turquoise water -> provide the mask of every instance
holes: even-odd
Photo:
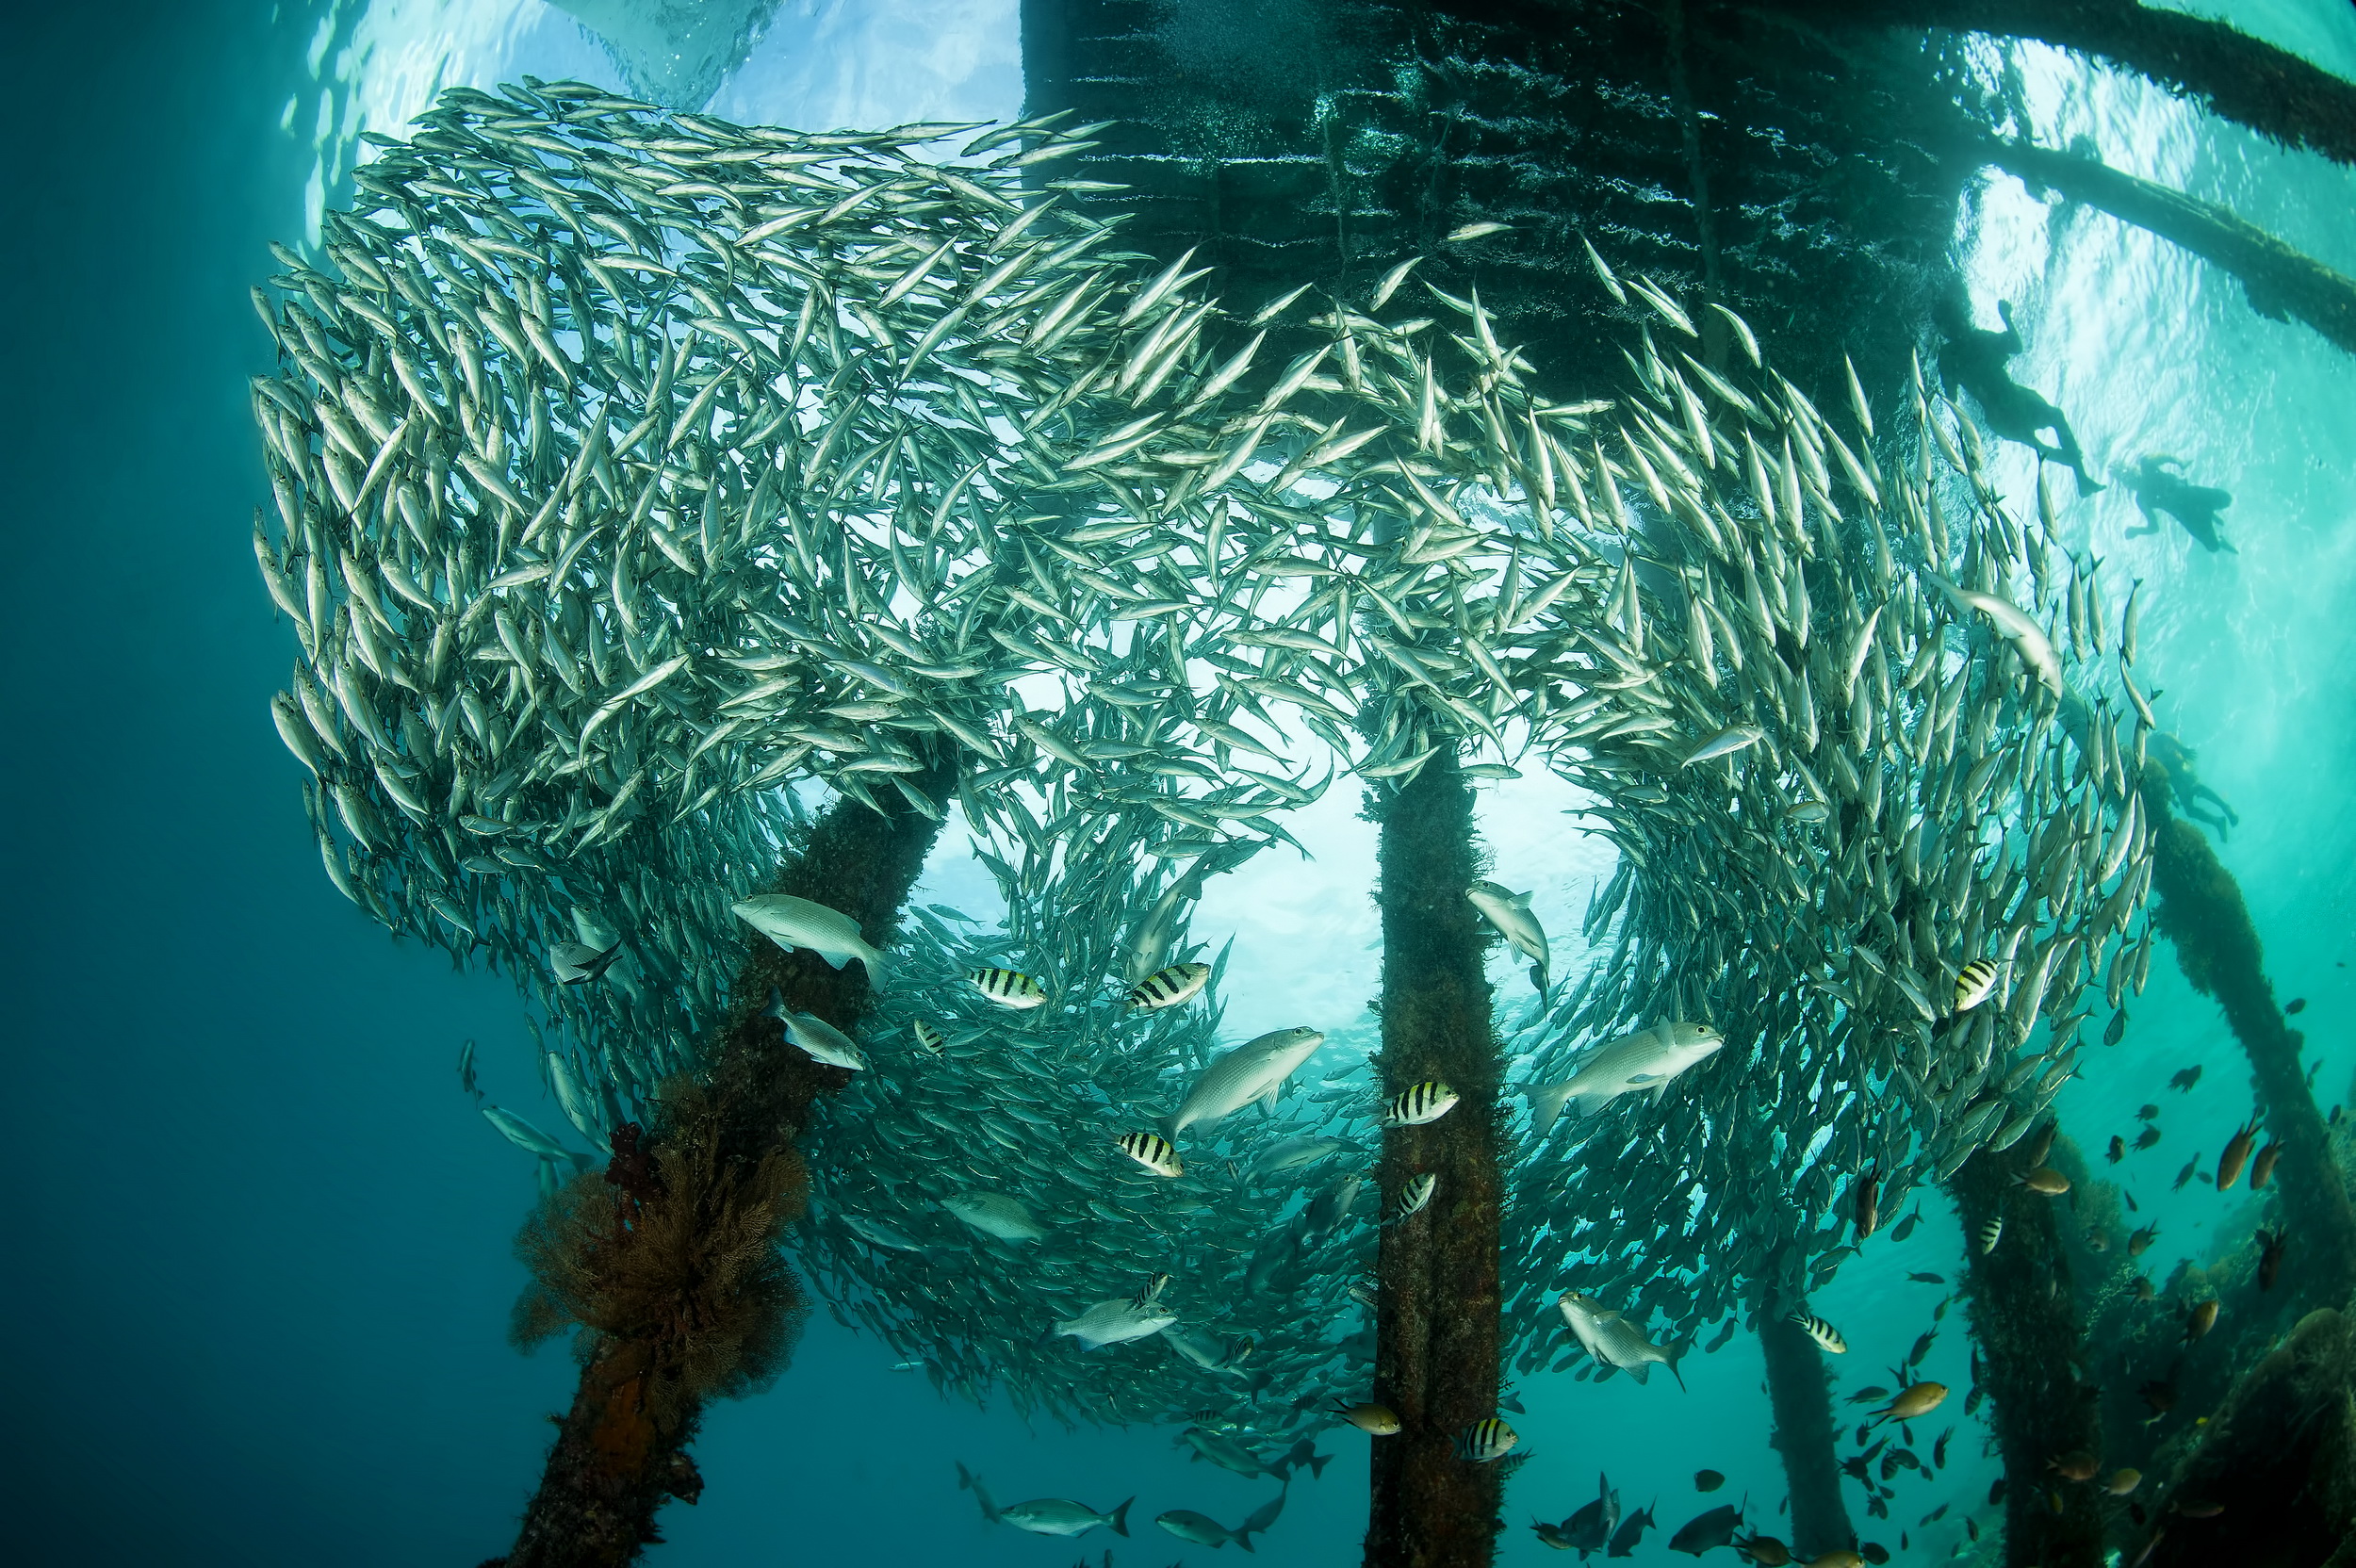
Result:
[[[509,984],[389,940],[323,880],[266,706],[293,651],[254,578],[247,516],[268,498],[243,380],[270,363],[245,292],[342,192],[360,129],[392,133],[439,88],[541,74],[623,85],[606,52],[548,7],[381,3],[335,10],[231,6],[13,18],[12,322],[8,385],[14,601],[7,624],[10,1029],[20,1133],[8,1142],[18,1235],[6,1310],[20,1391],[6,1468],[26,1562],[472,1562],[504,1548],[573,1378],[561,1350],[520,1359],[502,1341],[520,1274],[507,1249],[532,1191],[532,1161],[485,1129],[450,1071],[460,1040],[479,1040],[491,1097],[552,1120]],[[2221,555],[2171,530],[2141,539],[2122,487],[2065,507],[2064,533],[2101,557],[2111,604],[2141,578],[2146,685],[2242,820],[2223,852],[2250,897],[2280,992],[2300,997],[2320,1103],[2356,1102],[2348,1036],[2356,874],[2345,780],[2356,760],[2356,455],[2347,358],[2302,327],[2258,318],[2230,279],[2096,213],[2054,214],[2000,178],[1964,235],[1983,324],[2010,298],[2030,345],[2015,373],[2067,407],[2098,469],[2163,450],[2234,494]],[[1240,1520],[1267,1488],[1184,1458],[1166,1429],[1070,1431],[948,1400],[822,1312],[776,1391],[712,1410],[695,1451],[709,1490],[663,1515],[663,1560],[1067,1563],[1076,1545],[986,1527],[953,1476],[962,1459],[1003,1498],[1055,1494]],[[1712,1466],[1766,1518],[1781,1492],[1752,1340],[1743,1334],[1675,1384],[1524,1380],[1526,1466],[1512,1484],[1501,1562],[1553,1560],[1520,1525],[1570,1512],[1607,1468],[1631,1509],[1656,1494],[1667,1528],[1701,1509],[1690,1473]],[[1012,114],[1022,92],[1010,6],[791,6],[712,105],[720,116],[812,128]],[[2206,120],[2144,86],[2033,49],[2021,59],[2042,139],[2091,135],[2110,162],[2223,204],[2344,271],[2356,274],[2356,176]],[[1195,928],[1237,933],[1227,1023],[1241,1032],[1311,1016],[1348,1026],[1376,988],[1370,828],[1340,789],[1295,826],[1317,859],[1268,857],[1205,897]],[[2163,1236],[2144,1264],[2156,1276],[2248,1219],[2200,1184],[2167,1190],[2183,1160],[2214,1154],[2250,1108],[2237,1049],[2162,954],[2125,1045],[2095,1055],[2057,1105],[2090,1152],[2149,1100],[2165,1104],[2163,1142],[2119,1168]],[[1910,1242],[1873,1250],[1812,1303],[1850,1337],[1843,1386],[1879,1380],[1924,1325],[1930,1301],[1906,1270],[1956,1271],[1960,1239],[1936,1199]],[[1557,937],[1574,931],[1609,849],[1561,832],[1567,790],[1527,781],[1483,792],[1481,828]],[[1365,1440],[1336,1431],[1323,1478],[1297,1485],[1263,1555],[1301,1565],[1353,1561],[1365,1516]],[[1908,1560],[1938,1560],[1993,1475],[1966,1427],[1939,1483],[1906,1489],[1901,1511],[1958,1505]],[[2356,12],[2284,6],[2233,17],[2356,76]],[[983,882],[948,836],[926,890],[972,908]],[[1203,1561],[1147,1529],[1120,1562]],[[1964,1387],[1964,1336],[1948,1332],[1924,1371]],[[2034,481],[2016,449],[1999,469],[2017,499]],[[2197,1094],[2164,1094],[2169,1073],[2203,1064]]]

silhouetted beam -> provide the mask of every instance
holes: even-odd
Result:
[[[1793,1313],[1807,1311],[1807,1300],[1775,1291],[1762,1298],[1758,1335],[1764,1361],[1774,1422],[1770,1443],[1782,1459],[1790,1490],[1792,1545],[1804,1561],[1854,1546],[1856,1536],[1841,1493],[1841,1474],[1836,1457],[1837,1434],[1830,1396],[1831,1380],[1822,1350],[1806,1331],[1791,1320]]]
[[[1370,1513],[1365,1558],[1367,1568],[1486,1568],[1494,1555],[1501,1492],[1497,1466],[1460,1459],[1454,1442],[1466,1427],[1497,1413],[1500,1337],[1499,1258],[1502,1185],[1497,1156],[1499,1065],[1482,956],[1489,938],[1465,892],[1475,880],[1471,793],[1451,746],[1444,746],[1404,788],[1380,806],[1380,902],[1383,940],[1381,1070],[1386,1097],[1436,1078],[1463,1096],[1459,1105],[1432,1123],[1386,1131],[1381,1168],[1381,1190],[1391,1196],[1417,1173],[1437,1176],[1435,1194],[1423,1212],[1382,1232],[1374,1398],[1399,1413],[1404,1429],[1373,1443]]]
[[[2356,164],[2356,85],[2225,24],[2183,12],[2153,8],[2124,0],[1742,0],[1740,10],[1794,16],[1825,26],[1873,25],[1947,29],[2037,41],[2098,57],[2145,76],[2279,143],[2317,153],[2337,162]]]
[[[2312,258],[2224,208],[2113,169],[2098,161],[2025,143],[1997,140],[1988,143],[1988,158],[2034,187],[2046,187],[2173,242],[2233,274],[2242,283],[2252,307],[2274,319],[2298,317],[2344,351],[2356,353],[2356,282]]]

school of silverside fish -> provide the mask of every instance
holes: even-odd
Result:
[[[832,1305],[959,1394],[1072,1419],[1176,1423],[1213,1463],[1284,1478],[1334,1421],[1396,1430],[1369,1405],[1373,1226],[1445,1222],[1446,1191],[1361,1192],[1381,1128],[1448,1114],[1446,1085],[1375,1084],[1369,1025],[1315,1019],[1220,1053],[1220,969],[1187,934],[1188,905],[1346,772],[1386,792],[1455,746],[1477,779],[1543,766],[1591,795],[1582,819],[1620,852],[1559,982],[1526,893],[1484,882],[1466,894],[1531,966],[1528,1014],[1504,1028],[1533,1113],[1516,1133],[1506,1233],[1509,1331],[1519,1369],[1644,1370],[1824,1282],[1911,1192],[2023,1137],[2075,1064],[2097,995],[2114,1011],[2150,967],[2148,831],[2135,788],[2152,718],[2133,679],[2135,605],[2114,631],[2089,568],[1999,502],[1973,424],[1921,381],[1880,432],[1854,373],[1831,417],[1765,365],[1748,327],[1715,305],[1735,353],[1714,370],[1679,300],[1589,253],[1628,330],[1629,379],[1608,399],[1549,403],[1482,309],[1397,270],[1347,300],[1301,289],[1246,316],[1194,289],[1203,272],[1126,253],[1052,162],[1090,143],[1055,119],[1002,126],[814,136],[665,113],[585,87],[528,81],[499,95],[459,90],[356,174],[355,209],[325,219],[323,271],[294,254],[257,302],[283,359],[254,389],[277,504],[254,547],[303,657],[274,706],[331,879],[383,924],[517,977],[563,1112],[597,1149],[723,1020],[763,885],[808,822],[794,785],[946,812],[913,786],[923,743],[962,752],[957,802],[1010,912],[993,930],[944,907],[912,907],[856,1040],[781,1016],[813,1054],[865,1069],[817,1112],[805,1263]],[[553,1182],[566,1145],[509,1110],[485,1108]],[[843,963],[812,905],[768,924]],[[1315,345],[1282,368],[1260,357],[1277,331]],[[1504,1455],[1507,1429],[1464,1437],[1468,1462]],[[1015,680],[1060,685],[1062,704],[1026,707]],[[1287,1077],[1323,1070],[1322,1087],[1280,1102]]]

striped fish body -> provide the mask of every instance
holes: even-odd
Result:
[[[1820,1317],[1807,1313],[1794,1313],[1788,1320],[1798,1327],[1825,1352],[1832,1354],[1845,1354],[1848,1348],[1844,1338],[1831,1324]]]
[[[1412,1126],[1428,1124],[1444,1116],[1459,1102],[1459,1095],[1443,1081],[1433,1080],[1420,1083],[1401,1092],[1390,1102],[1385,1113],[1385,1124],[1391,1126]]]
[[[1518,1444],[1518,1434],[1499,1417],[1490,1417],[1474,1423],[1463,1430],[1456,1439],[1456,1450],[1460,1458],[1478,1463],[1494,1462]]]
[[[930,1053],[939,1054],[945,1048],[945,1038],[938,1028],[923,1020],[916,1020],[911,1026],[912,1034],[921,1047]]]
[[[1385,1223],[1396,1223],[1422,1211],[1429,1203],[1436,1188],[1436,1175],[1428,1172],[1410,1179],[1395,1199]]]
[[[1959,972],[1955,988],[1955,1013],[1959,1014],[1970,1011],[1986,1002],[1994,990],[1998,972],[1996,964],[1987,959],[1974,959],[1965,964]]]
[[[1169,1140],[1153,1132],[1139,1131],[1121,1135],[1115,1141],[1121,1151],[1156,1175],[1172,1178],[1182,1175],[1184,1168],[1176,1151]]]
[[[1992,1218],[1982,1226],[1978,1237],[1980,1249],[1983,1255],[1992,1252],[2000,1241],[2003,1231],[2002,1218]]]
[[[984,967],[968,972],[967,978],[986,998],[998,1004],[1014,1010],[1027,1010],[1042,1005],[1047,999],[1044,990],[1034,978],[1022,972],[1001,968]]]
[[[1189,962],[1171,966],[1153,972],[1126,994],[1127,1004],[1133,1010],[1149,1011],[1180,1005],[1201,993],[1210,975],[1209,965]]]
[[[1146,1284],[1131,1300],[1132,1309],[1142,1312],[1156,1302],[1174,1277],[1165,1271],[1149,1276]]]

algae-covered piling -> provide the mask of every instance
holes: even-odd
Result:
[[[2315,1305],[2343,1305],[2356,1293],[2356,1214],[2299,1059],[2304,1037],[2288,1025],[2264,971],[2262,945],[2237,883],[2197,826],[2172,814],[2165,784],[2151,783],[2143,790],[2143,804],[2153,824],[2153,886],[2160,901],[2155,916],[2159,930],[2172,941],[2183,972],[2195,989],[2217,1000],[2250,1063],[2266,1131],[2282,1148],[2277,1175],[2284,1217],[2296,1243],[2284,1270],[2285,1282]]]
[[[629,1562],[659,1537],[653,1519],[670,1496],[693,1502],[702,1484],[687,1453],[707,1399],[757,1387],[783,1364],[797,1329],[803,1298],[775,1252],[784,1229],[803,1212],[808,1184],[793,1146],[817,1096],[836,1089],[846,1074],[786,1045],[778,1022],[761,1012],[774,986],[789,1006],[849,1030],[870,1002],[869,978],[859,964],[836,971],[813,954],[754,939],[732,994],[732,1012],[702,1077],[665,1085],[655,1126],[642,1138],[618,1135],[606,1176],[582,1178],[528,1228],[520,1249],[535,1266],[535,1282],[518,1314],[518,1330],[549,1331],[569,1318],[593,1331],[577,1391],[508,1559],[508,1568],[597,1568]],[[772,886],[849,914],[878,947],[886,940],[941,824],[897,801],[883,813],[843,798],[817,822],[801,855]],[[954,789],[955,766],[939,760],[910,783],[934,800]]]
[[[2101,1455],[2102,1440],[2095,1387],[2078,1375],[2086,1346],[2054,1200],[2033,1193],[2015,1180],[2014,1161],[1984,1149],[1965,1162],[1947,1185],[1958,1210],[1970,1256],[1965,1281],[1972,1331],[1980,1349],[1980,1382],[1990,1399],[2006,1478],[2006,1562],[2016,1568],[2100,1568],[2104,1560],[2103,1522],[2097,1490],[2059,1478],[2056,1466],[2074,1455]],[[1994,1249],[1983,1248],[1981,1239],[1993,1219],[2003,1224]]]
[[[1444,746],[1411,781],[1380,804],[1380,899],[1383,941],[1381,1072],[1386,1098],[1428,1080],[1443,1080],[1463,1098],[1455,1109],[1428,1125],[1392,1128],[1385,1134],[1380,1183],[1386,1197],[1421,1173],[1437,1177],[1436,1192],[1424,1213],[1383,1232],[1374,1398],[1398,1412],[1404,1429],[1374,1444],[1366,1562],[1372,1568],[1483,1568],[1493,1558],[1501,1492],[1497,1469],[1459,1457],[1456,1437],[1472,1423],[1496,1414],[1500,1345],[1499,1247],[1502,1184],[1498,1165],[1498,1065],[1482,956],[1488,938],[1465,891],[1475,879],[1471,793],[1452,747]]]
[[[1804,1560],[1853,1546],[1855,1531],[1841,1496],[1829,1373],[1822,1350],[1792,1315],[1807,1311],[1806,1298],[1770,1290],[1762,1294],[1758,1329],[1774,1420],[1771,1444],[1782,1460],[1790,1491],[1792,1544]]]

